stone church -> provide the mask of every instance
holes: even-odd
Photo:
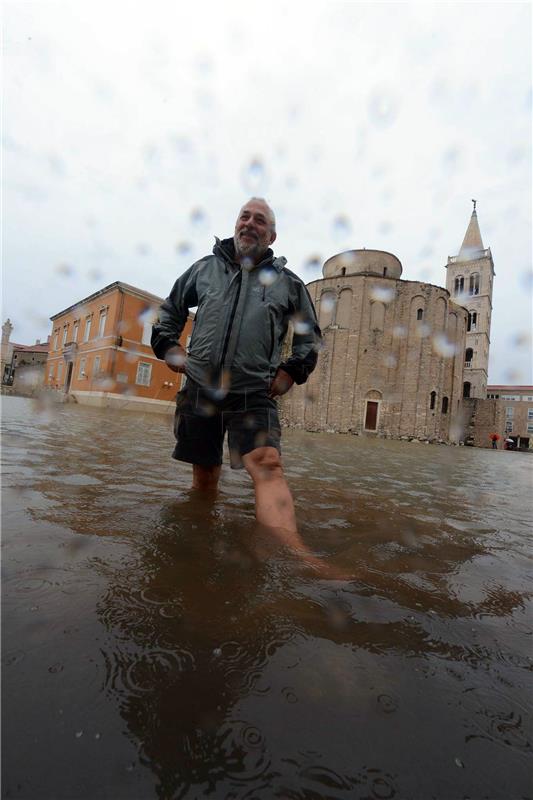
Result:
[[[317,366],[306,385],[294,388],[282,401],[280,411],[285,424],[314,431],[365,433],[391,437],[412,437],[431,440],[458,441],[464,437],[466,398],[486,398],[494,269],[491,251],[483,246],[474,200],[474,208],[458,255],[448,257],[446,288],[422,282],[402,279],[402,264],[395,255],[383,251],[362,249],[345,251],[329,258],[323,265],[323,277],[307,285],[315,306],[324,339]]]

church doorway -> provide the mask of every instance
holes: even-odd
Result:
[[[366,400],[365,422],[364,426],[365,430],[372,431],[376,431],[377,429],[379,401]]]

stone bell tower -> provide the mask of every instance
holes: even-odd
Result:
[[[494,266],[490,248],[484,249],[476,211],[476,200],[472,200],[473,210],[458,256],[448,256],[446,287],[455,303],[468,309],[468,318],[464,359],[463,384],[463,396],[486,399],[492,305]]]

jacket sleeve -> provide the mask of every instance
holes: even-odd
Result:
[[[297,279],[294,286],[292,315],[293,335],[291,356],[279,366],[291,376],[296,384],[303,384],[315,368],[322,340],[322,336],[318,323],[313,303],[307,289],[301,280]]]
[[[179,339],[185,326],[190,308],[198,304],[196,286],[197,264],[194,264],[177,279],[168,298],[166,298],[160,307],[158,318],[152,328],[151,345],[156,357],[163,360],[168,349],[179,344]]]

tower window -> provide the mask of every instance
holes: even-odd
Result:
[[[455,278],[454,287],[454,294],[456,295],[462,293],[464,290],[464,278],[461,274]]]
[[[431,410],[435,409],[436,401],[436,392],[434,391],[432,391],[430,395],[430,408]]]
[[[384,267],[383,270],[383,276],[386,277],[387,275],[387,267]]]
[[[471,348],[467,348],[465,352],[465,367],[470,367],[472,362],[473,356],[473,349]]]
[[[480,279],[479,273],[474,273],[470,276],[469,287],[469,295],[479,295]]]
[[[346,274],[346,268],[344,267],[342,268],[341,269],[341,276],[345,276]]]
[[[444,396],[442,400],[442,412],[443,414],[447,414],[448,410],[448,404],[449,402],[448,397]]]
[[[477,327],[477,312],[469,312],[468,314],[467,331],[476,331]]]
[[[423,309],[421,308],[420,307],[417,311],[417,321],[419,321],[423,319]]]
[[[463,398],[470,398],[471,392],[471,383],[469,382],[464,382],[463,387]]]

